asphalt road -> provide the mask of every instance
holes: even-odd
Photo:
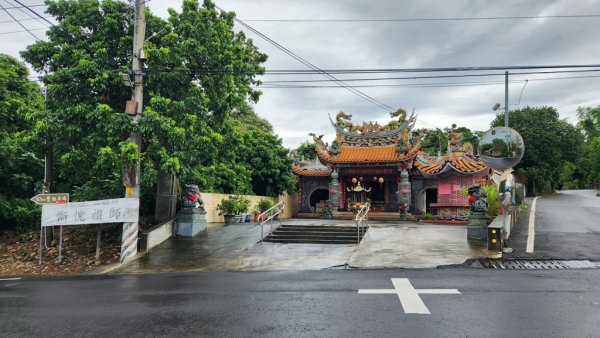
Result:
[[[576,270],[491,270],[468,268],[448,268],[421,270],[333,270],[302,272],[214,272],[175,274],[90,276],[6,280],[0,280],[0,337],[143,337],[154,336],[265,337],[597,337],[600,330],[600,269]],[[393,289],[392,278],[405,278],[417,289],[431,289],[418,295],[430,314],[405,313],[404,305],[410,310],[418,305],[410,291],[404,287],[402,304],[397,294],[359,294],[358,289]],[[460,294],[435,294],[436,289],[456,289]]]
[[[600,197],[596,196],[596,190],[565,190],[551,196],[542,196],[537,199],[535,214],[535,237],[533,253],[526,253],[526,247],[529,224],[529,213],[524,215],[513,230],[508,245],[515,250],[512,254],[503,254],[504,258],[569,259],[588,259],[594,261],[600,261]]]

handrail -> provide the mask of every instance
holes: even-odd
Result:
[[[370,210],[370,202],[366,202],[358,211],[355,217],[355,219],[357,226],[357,243],[360,243],[360,239],[361,231],[363,228],[362,224],[364,220],[365,222],[366,220],[366,227],[368,227],[368,213]],[[364,236],[364,231],[363,234]]]
[[[262,243],[264,237],[263,234],[263,228],[264,224],[270,221],[278,215],[283,212],[285,204],[285,202],[281,201],[269,209],[262,213],[258,216],[258,223],[261,227],[261,241]],[[270,234],[273,230],[272,223],[270,223]],[[280,226],[281,224],[281,217],[280,219]]]

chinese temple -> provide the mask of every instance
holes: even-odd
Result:
[[[424,134],[413,131],[416,121],[414,112],[409,115],[402,108],[391,114],[393,120],[383,126],[376,122],[371,121],[354,125],[350,116],[341,111],[331,123],[336,132],[335,140],[329,145],[322,140],[323,135],[308,134],[313,137],[317,158],[313,161],[296,161],[293,168],[299,182],[299,214],[304,215],[317,213],[318,206],[329,200],[336,211],[350,211],[352,207],[370,200],[372,212],[399,213],[401,220],[408,215],[419,215],[430,214],[441,219],[464,219],[468,214],[469,206],[466,195],[460,192],[463,188],[481,180],[488,175],[488,168],[473,153],[473,147],[468,143],[463,142],[462,134],[451,131],[448,136],[448,150],[444,156],[431,157],[421,151],[421,142]]]

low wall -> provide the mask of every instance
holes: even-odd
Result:
[[[174,219],[165,222],[155,227],[147,232],[142,233],[140,236],[140,250],[143,252],[147,252],[153,248],[159,245],[165,241],[172,236],[175,224],[175,220]]]
[[[504,239],[508,239],[510,237],[511,231],[514,227],[516,223],[516,219],[518,214],[518,212],[513,212],[515,213],[507,213],[506,216],[506,220],[504,220],[504,215],[502,214],[498,215],[488,226],[496,227],[501,226],[505,235]]]
[[[250,200],[250,206],[248,214],[252,214],[256,206],[261,199],[271,199],[275,204],[281,200],[285,201],[285,206],[281,218],[285,219],[294,217],[298,211],[297,195],[295,193],[291,195],[284,195],[277,198],[262,196],[242,195],[246,198]],[[224,222],[224,218],[218,214],[217,206],[223,199],[227,199],[230,195],[226,194],[206,193],[201,193],[206,212],[206,219],[208,223],[220,222]]]

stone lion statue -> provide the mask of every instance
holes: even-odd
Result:
[[[204,210],[204,203],[201,196],[198,185],[189,184],[185,184],[184,187],[183,208],[190,208],[194,209],[196,208]]]
[[[468,192],[469,196],[468,201],[473,212],[488,212],[487,192],[483,189],[481,185],[477,184],[468,188]]]

